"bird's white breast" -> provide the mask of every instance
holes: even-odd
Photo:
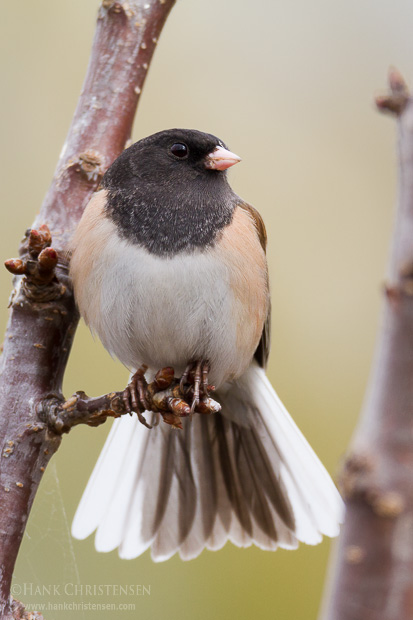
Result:
[[[232,302],[228,276],[225,266],[213,258],[209,252],[184,255],[165,259],[150,254],[145,250],[119,240],[109,250],[112,259],[105,270],[106,274],[101,283],[101,320],[97,331],[105,346],[129,367],[135,367],[143,362],[155,369],[168,365],[173,366],[179,375],[190,360],[209,359],[214,372],[211,381],[220,379],[236,356],[236,327],[232,315]]]

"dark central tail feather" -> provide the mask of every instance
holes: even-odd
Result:
[[[83,539],[97,528],[96,545],[98,550],[109,551],[117,547],[122,558],[137,557],[150,546],[154,560],[162,562],[178,551],[182,559],[193,559],[205,548],[213,550],[221,548],[227,540],[244,547],[255,544],[264,549],[295,548],[300,540],[312,544],[319,542],[322,534],[333,536],[337,534],[342,510],[341,500],[330,478],[272,389],[262,369],[254,365],[227,390],[216,395],[222,406],[222,414],[205,415],[197,414],[190,420],[186,420],[182,431],[175,431],[165,424],[161,424],[149,431],[139,425],[139,434],[135,428],[138,420],[125,416],[116,420],[78,508],[73,525],[73,535]]]

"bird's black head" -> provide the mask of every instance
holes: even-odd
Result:
[[[195,130],[181,129],[171,129],[156,133],[137,142],[124,151],[111,166],[105,175],[103,181],[104,186],[110,188],[132,187],[140,182],[161,185],[166,184],[179,185],[197,179],[217,183],[219,177],[224,177],[223,172],[232,165],[240,161],[239,157],[229,151],[223,142],[215,136]]]
[[[230,222],[237,197],[228,185],[225,170],[239,161],[239,157],[229,151],[222,141],[213,135],[194,130],[180,129],[170,129],[152,135],[137,142],[123,152],[114,162],[103,177],[102,185],[108,192],[107,215],[114,220],[122,236],[144,247],[153,253],[163,255],[199,247],[206,247],[214,241],[219,230]]]

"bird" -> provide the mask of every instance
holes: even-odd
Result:
[[[82,540],[95,532],[95,548],[103,553],[117,549],[121,558],[136,558],[150,548],[153,561],[166,561],[176,553],[185,561],[197,557],[203,549],[218,550],[228,541],[242,548],[254,544],[264,550],[295,549],[300,542],[315,546],[325,537],[338,536],[344,506],[333,481],[287,411],[268,380],[265,370],[269,354],[271,309],[266,255],[267,233],[259,212],[235,193],[228,182],[227,170],[242,160],[214,135],[190,129],[167,129],[144,138],[125,149],[104,174],[99,188],[85,209],[71,243],[70,273],[79,313],[110,354],[120,360],[135,377],[153,377],[160,368],[171,367],[191,399],[191,412],[178,430],[162,422],[156,424],[155,414],[145,409],[145,395],[138,384],[136,414],[116,418],[77,509],[72,526],[73,536]],[[196,413],[200,399],[208,395],[211,384],[222,411],[206,415]]]

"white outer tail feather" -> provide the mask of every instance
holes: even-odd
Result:
[[[268,426],[272,436],[276,438],[280,453],[284,458],[284,470],[286,486],[294,508],[301,503],[302,511],[296,512],[296,535],[299,541],[309,544],[319,544],[323,535],[334,537],[339,534],[339,525],[342,521],[343,513],[343,502],[331,478],[313,450],[289,414],[270,383],[263,370],[256,365],[252,365],[246,376],[250,389],[259,403],[259,409]],[[293,495],[297,497],[296,501],[292,500]]]
[[[95,544],[97,551],[110,551],[119,546],[119,556],[130,559],[139,556],[151,545],[154,561],[166,560],[178,551],[182,559],[193,559],[205,548],[217,551],[229,540],[238,546],[249,546],[253,543],[264,549],[295,548],[299,541],[312,545],[320,542],[323,534],[333,538],[338,534],[343,512],[343,503],[329,475],[275,393],[263,370],[254,362],[246,373],[217,397],[223,408],[218,427],[223,429],[234,489],[228,491],[222,471],[222,445],[209,439],[215,436],[214,416],[195,415],[192,421],[185,420],[183,431],[175,431],[162,422],[151,431],[141,425],[136,417],[123,416],[115,421],[79,504],[72,526],[73,537],[84,539],[97,529]],[[252,473],[247,485],[239,467],[235,432],[248,433],[250,427],[254,429],[292,510],[295,521],[294,532],[286,525],[269,499],[268,487],[262,494],[253,481],[259,479],[259,471],[254,472],[254,450],[249,450],[247,441],[240,463]],[[260,525],[252,506],[263,500],[265,516]],[[277,536],[270,535],[273,528],[264,526],[269,514],[275,526]],[[233,492],[232,505],[228,494]]]

